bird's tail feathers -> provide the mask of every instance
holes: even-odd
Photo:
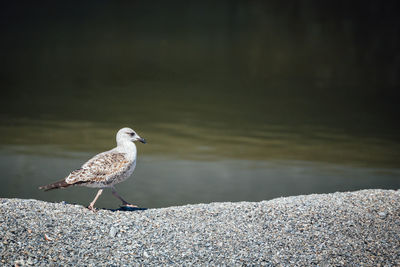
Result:
[[[39,189],[43,189],[44,191],[48,191],[53,189],[64,188],[69,186],[72,184],[68,184],[65,180],[64,178],[63,180],[57,181],[57,182],[42,186],[39,187]]]

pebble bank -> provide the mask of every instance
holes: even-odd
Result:
[[[365,190],[355,192],[310,195],[280,198],[259,202],[216,203],[131,211],[120,211],[100,210],[94,213],[82,206],[63,203],[51,203],[35,200],[13,199],[0,198],[0,266],[122,266],[143,265],[158,266],[162,265],[185,266],[193,265],[228,266],[248,265],[265,266],[400,266],[400,190]]]

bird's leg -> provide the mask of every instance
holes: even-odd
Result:
[[[95,211],[94,205],[97,200],[102,193],[103,191],[103,189],[99,189],[94,199],[90,204],[88,207],[89,210]]]
[[[126,207],[137,208],[138,206],[131,204],[124,200],[117,192],[113,186],[112,188],[112,194],[117,198],[122,201],[122,206]]]

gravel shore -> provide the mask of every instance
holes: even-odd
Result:
[[[81,206],[62,203],[51,203],[35,200],[9,199],[0,199],[0,265],[11,266],[22,266],[26,265],[39,266],[121,266],[144,265],[223,265],[310,266],[400,266],[400,191],[382,190],[364,190],[355,192],[311,195],[282,198],[259,202],[219,203],[190,205],[157,209],[130,211],[118,211],[100,210],[94,213]]]

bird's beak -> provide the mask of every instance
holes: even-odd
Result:
[[[140,138],[139,140],[141,143],[146,144],[147,143],[145,139],[144,138]]]

